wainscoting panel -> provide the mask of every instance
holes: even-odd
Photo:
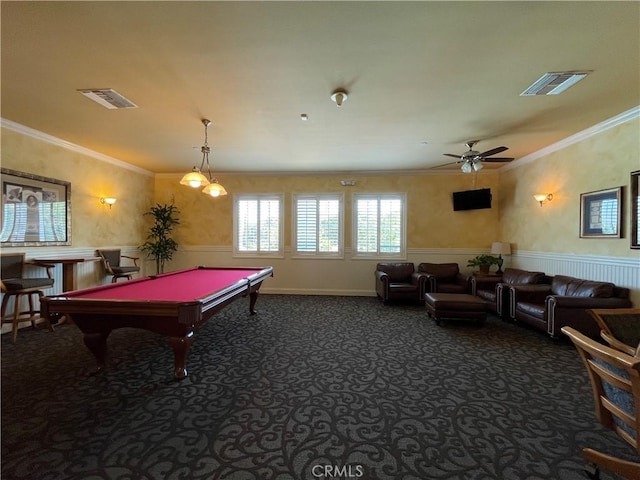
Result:
[[[511,267],[535,271],[542,271],[549,275],[565,275],[585,279],[610,282],[618,286],[631,289],[631,299],[636,307],[640,304],[640,255],[636,258],[591,256],[520,251],[507,258],[504,267]]]

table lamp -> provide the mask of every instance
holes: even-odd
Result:
[[[504,261],[502,255],[511,255],[511,248],[510,243],[500,242],[492,242],[491,253],[494,254],[498,254],[498,269],[495,274],[503,274],[502,267]]]

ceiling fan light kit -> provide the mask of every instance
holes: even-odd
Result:
[[[209,159],[210,148],[208,145],[208,127],[211,123],[211,121],[207,119],[201,119],[205,129],[205,137],[203,146],[200,148],[203,155],[200,168],[194,166],[191,172],[184,175],[180,181],[180,185],[185,185],[194,188],[205,187],[202,192],[213,197],[215,197],[227,195],[227,191],[217,181],[211,174]],[[204,169],[206,163],[208,178],[200,172]]]

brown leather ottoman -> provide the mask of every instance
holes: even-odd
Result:
[[[427,310],[429,316],[434,319],[437,325],[439,325],[442,318],[468,319],[476,319],[481,326],[486,319],[486,303],[481,299],[472,295],[466,294],[434,293],[425,293],[425,303]]]

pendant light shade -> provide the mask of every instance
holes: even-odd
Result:
[[[182,177],[180,184],[196,188],[207,185],[211,182],[202,174],[198,168],[194,166],[193,170]]]
[[[217,181],[211,174],[209,159],[210,148],[208,145],[208,127],[211,123],[211,121],[207,119],[203,119],[202,122],[205,128],[205,137],[204,144],[201,148],[202,155],[202,161],[199,169],[195,165],[191,171],[183,176],[180,182],[181,185],[185,185],[194,188],[205,187],[202,192],[211,196],[215,197],[227,195],[227,191]],[[208,178],[201,172],[205,166],[206,163]]]
[[[227,192],[223,186],[218,183],[216,179],[212,179],[214,180],[206,186],[202,191],[204,193],[214,197],[222,196],[227,195]]]

